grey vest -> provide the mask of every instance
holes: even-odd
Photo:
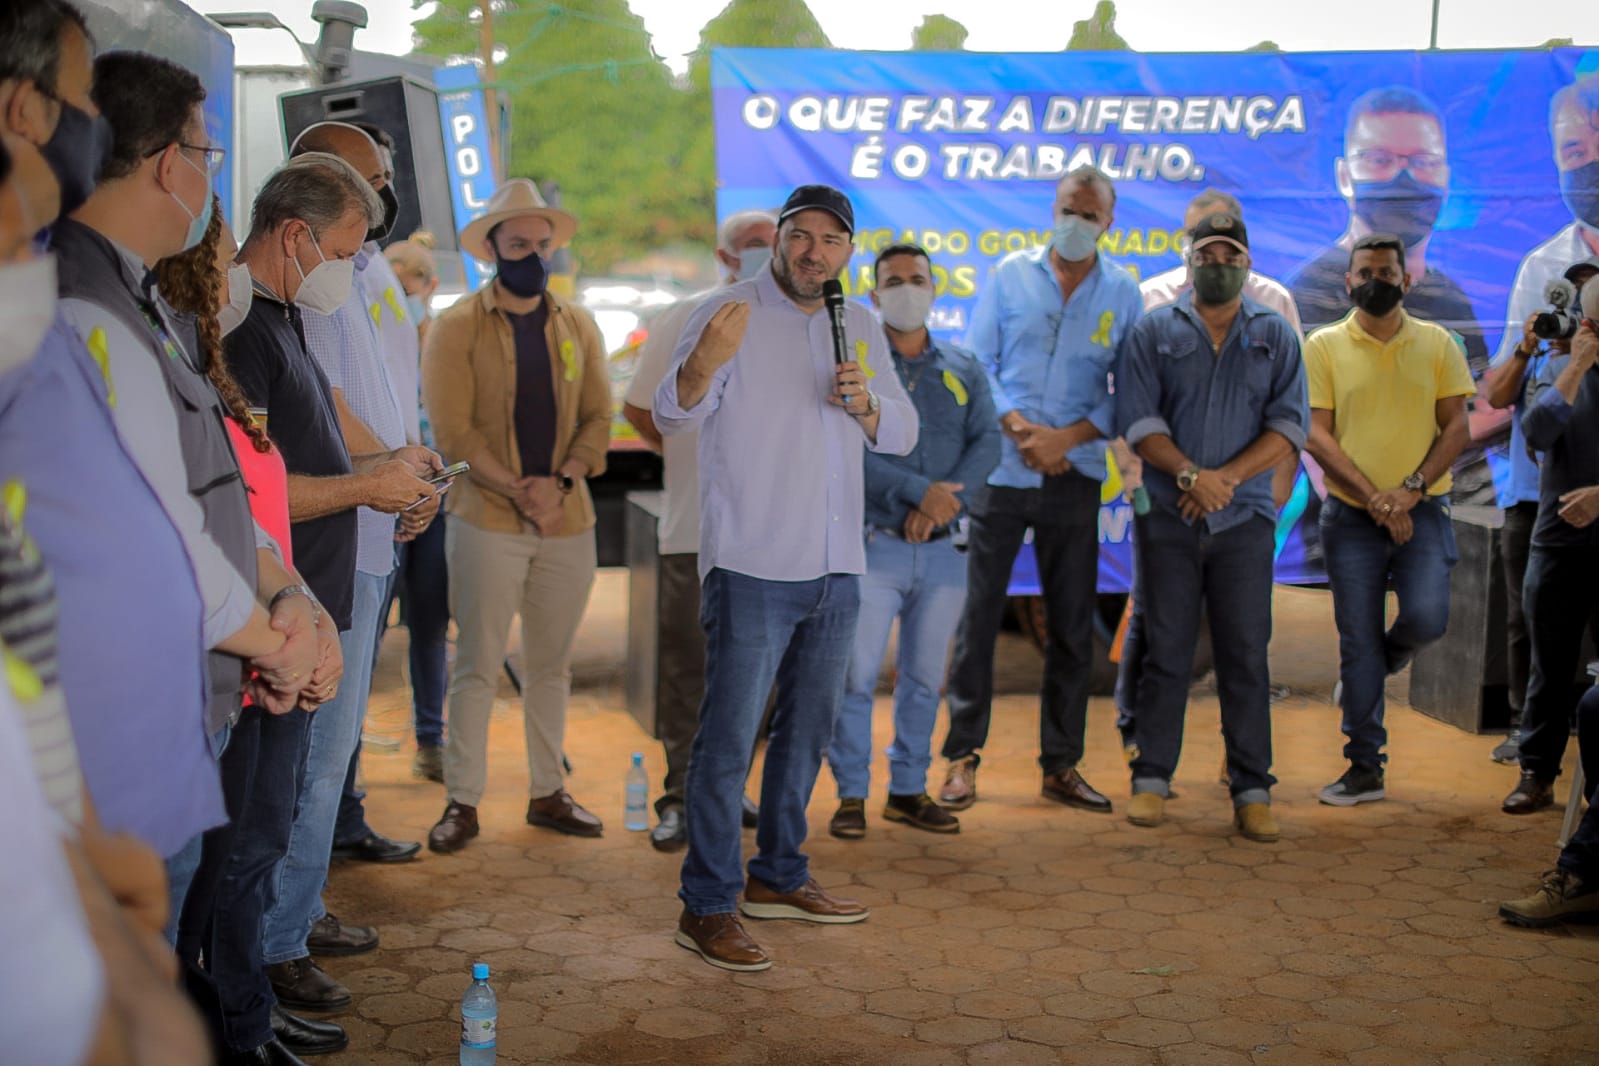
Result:
[[[190,491],[202,508],[206,530],[252,589],[257,586],[256,536],[247,493],[224,421],[228,414],[222,400],[155,302],[145,296],[141,278],[134,276],[116,247],[95,231],[71,219],[61,219],[53,229],[51,244],[56,254],[60,297],[85,300],[105,309],[146,342],[145,349],[160,368],[176,415]],[[211,685],[205,724],[210,735],[238,718],[245,664],[235,656],[212,652],[207,660]]]

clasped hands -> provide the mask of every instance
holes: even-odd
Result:
[[[1413,521],[1410,512],[1422,498],[1422,494],[1402,487],[1374,493],[1367,501],[1368,514],[1376,524],[1387,531],[1396,545],[1403,545],[1413,537],[1414,531]]]
[[[1179,513],[1187,520],[1194,521],[1216,512],[1230,505],[1239,482],[1237,478],[1221,470],[1200,469],[1196,475],[1192,487],[1182,493],[1178,505]]]
[[[1047,476],[1056,476],[1068,472],[1072,466],[1065,456],[1071,444],[1067,437],[1067,431],[1032,422],[1012,411],[1001,423],[1002,431],[1015,443],[1024,462],[1028,468]]]
[[[563,503],[565,494],[561,491],[556,476],[526,476],[513,482],[512,502],[523,519],[531,523],[542,536],[556,536],[562,528],[564,519]]]
[[[284,714],[298,706],[311,712],[335,695],[343,670],[342,653],[336,629],[332,621],[305,596],[295,595],[284,598],[272,609],[270,626],[284,636],[284,642],[274,653],[251,660],[250,665],[255,674],[246,682],[246,690],[255,704],[273,714]]]
[[[964,484],[944,481],[937,481],[930,484],[917,507],[909,512],[903,527],[903,537],[909,543],[926,543],[935,531],[953,521],[961,512],[962,504],[957,494],[964,488]]]

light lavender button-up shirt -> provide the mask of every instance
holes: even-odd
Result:
[[[827,402],[835,379],[830,320],[824,309],[808,315],[783,294],[768,268],[753,279],[716,291],[690,315],[654,401],[653,415],[658,428],[667,435],[701,429],[699,449],[701,525],[699,572],[702,579],[715,567],[770,581],[806,581],[832,574],[864,573],[864,449],[900,456],[911,452],[918,439],[919,419],[895,372],[885,336],[873,313],[854,300],[845,305],[847,358],[862,363],[881,406],[876,442],[870,442],[854,418]],[[750,304],[750,318],[740,350],[714,376],[707,395],[690,410],[678,402],[677,376],[715,310],[733,300]]]

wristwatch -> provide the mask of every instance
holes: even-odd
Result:
[[[1414,492],[1420,494],[1424,494],[1427,486],[1423,475],[1419,470],[1406,477],[1402,482],[1401,487],[1408,491]]]
[[[1191,466],[1180,471],[1176,477],[1176,482],[1180,490],[1185,493],[1191,490],[1195,485],[1201,469],[1196,466]]]
[[[555,477],[558,488],[563,495],[569,494],[574,491],[576,482],[572,476],[563,472],[558,472]]]
[[[875,393],[869,391],[865,394],[867,401],[867,406],[865,410],[859,413],[849,412],[853,417],[860,418],[869,416],[880,409],[880,403],[879,399]]]
[[[271,598],[267,607],[269,615],[283,600],[296,596],[306,596],[312,610],[313,618],[313,624],[319,624],[323,613],[322,608],[311,589],[302,582],[281,587]]]

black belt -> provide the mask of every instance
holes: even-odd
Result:
[[[867,525],[867,533],[882,533],[900,539],[904,539],[903,531],[886,527]],[[936,529],[928,536],[926,543],[949,537],[952,533],[952,527],[947,525]]]

